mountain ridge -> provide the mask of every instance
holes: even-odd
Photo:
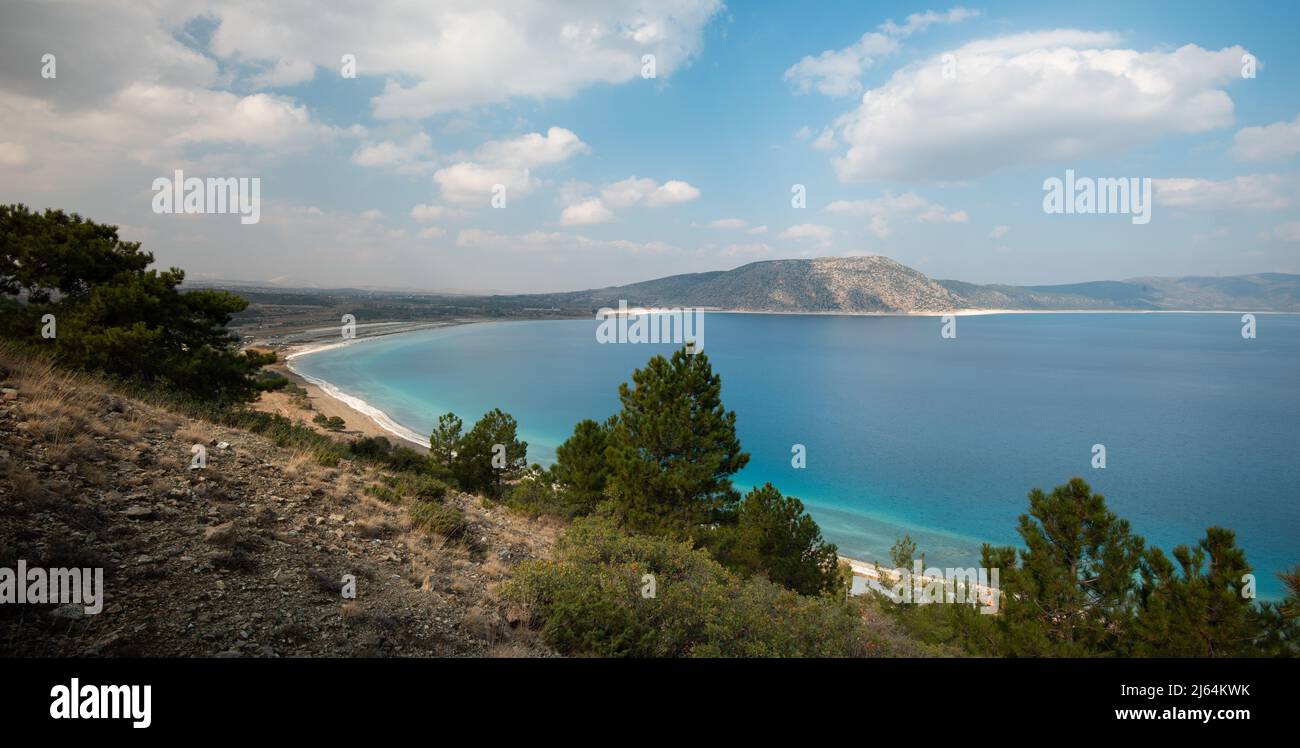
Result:
[[[833,313],[931,313],[966,310],[995,310],[1236,311],[1300,312],[1300,275],[1268,273],[1221,277],[1197,276],[1136,278],[1053,285],[976,284],[955,280],[932,279],[921,272],[881,255],[756,261],[730,270],[673,275],[625,285],[554,294],[518,294],[510,298],[532,298],[558,304],[589,304],[595,307],[616,307],[620,301],[643,307],[691,307],[731,311]]]

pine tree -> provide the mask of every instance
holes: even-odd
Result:
[[[626,525],[635,530],[697,536],[701,527],[733,518],[738,495],[729,478],[747,464],[750,456],[742,451],[735,429],[735,413],[726,411],[721,402],[721,382],[703,353],[691,354],[679,349],[670,360],[658,355],[633,373],[633,385],[621,384],[619,390],[622,407],[606,453],[610,467],[609,488]]]
[[[612,424],[602,425],[590,419],[585,419],[577,424],[572,435],[557,450],[557,461],[554,467],[554,478],[564,486],[566,502],[573,516],[590,513],[603,497],[609,473],[606,456]]]
[[[802,594],[813,595],[822,593],[845,594],[844,579],[840,572],[836,545],[825,542],[815,521],[805,512],[802,502],[794,497],[784,497],[770,482],[751,490],[740,504],[735,527],[722,530],[723,534],[735,534],[730,542],[717,543],[716,555],[725,565],[746,575],[761,573],[770,580]]]
[[[482,491],[493,497],[501,497],[505,480],[519,475],[527,466],[526,457],[527,443],[517,439],[517,424],[514,418],[498,408],[486,413],[459,442],[460,451],[454,461],[452,469],[461,488],[468,491]]]
[[[450,467],[460,448],[463,424],[462,420],[453,413],[449,412],[439,416],[437,425],[431,434],[430,441],[430,450],[432,458],[442,466]]]
[[[1141,656],[1185,657],[1222,657],[1247,656],[1258,653],[1256,643],[1264,634],[1259,612],[1244,594],[1245,576],[1251,572],[1243,550],[1236,546],[1234,532],[1221,527],[1210,527],[1194,549],[1179,545],[1173,551],[1178,568],[1156,547],[1146,554],[1142,572],[1141,608],[1134,625],[1131,639],[1125,642],[1131,653]]]
[[[1030,513],[1019,518],[1018,532],[1027,546],[1020,553],[1020,565],[1014,565],[1015,549],[984,546],[984,567],[999,569],[1003,597],[999,643],[1002,653],[1017,656],[1082,656],[1116,651],[1132,620],[1136,591],[1136,574],[1143,556],[1144,540],[1130,532],[1129,524],[1108,510],[1103,495],[1093,493],[1085,481],[1077,477],[1047,494],[1036,488],[1029,495]]]

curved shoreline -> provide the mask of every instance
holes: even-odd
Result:
[[[346,393],[330,382],[304,373],[293,367],[286,358],[286,367],[302,379],[312,384],[324,394],[336,400],[371,421],[381,429],[405,441],[426,449],[428,444],[420,435],[391,418],[388,414],[359,397]]]

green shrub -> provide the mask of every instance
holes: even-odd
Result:
[[[468,528],[463,512],[455,507],[433,501],[417,501],[410,506],[409,515],[415,527],[421,531],[442,536],[450,539],[462,537]]]
[[[526,607],[547,644],[563,654],[646,657],[862,656],[883,653],[883,646],[864,628],[856,602],[824,596],[802,596],[758,577],[745,581],[728,571],[704,551],[693,549],[690,543],[657,536],[626,535],[608,518],[590,517],[578,519],[557,544],[553,560],[523,562],[503,589],[505,597]],[[648,598],[648,577],[653,575],[654,595]]]
[[[553,471],[534,466],[531,471],[508,489],[504,497],[504,503],[531,516],[548,515],[569,519],[586,514],[591,511],[584,500],[575,500],[573,489],[569,486],[557,482]]]

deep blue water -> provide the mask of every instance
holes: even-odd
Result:
[[[1261,596],[1275,597],[1281,588],[1273,573],[1300,561],[1300,315],[1259,315],[1257,339],[1243,340],[1237,314],[1028,314],[960,317],[956,340],[941,339],[938,318],[708,314],[704,349],[722,379],[724,405],[736,411],[741,442],[753,458],[736,482],[745,486],[771,481],[786,494],[799,496],[844,555],[884,560],[894,539],[909,532],[934,566],[972,565],[982,541],[1019,544],[1014,528],[1032,487],[1051,488],[1077,475],[1085,478],[1149,542],[1165,548],[1197,542],[1211,524],[1233,528],[1256,570]],[[516,417],[531,460],[547,463],[580,418],[602,419],[618,409],[617,387],[652,355],[672,353],[673,345],[596,344],[594,320],[482,323],[375,339],[294,359],[294,368],[366,401],[418,435],[428,435],[438,414],[452,409],[469,424],[494,406]],[[791,447],[798,442],[807,448],[807,468],[791,467]],[[1105,444],[1107,468],[1091,468],[1091,447]]]

